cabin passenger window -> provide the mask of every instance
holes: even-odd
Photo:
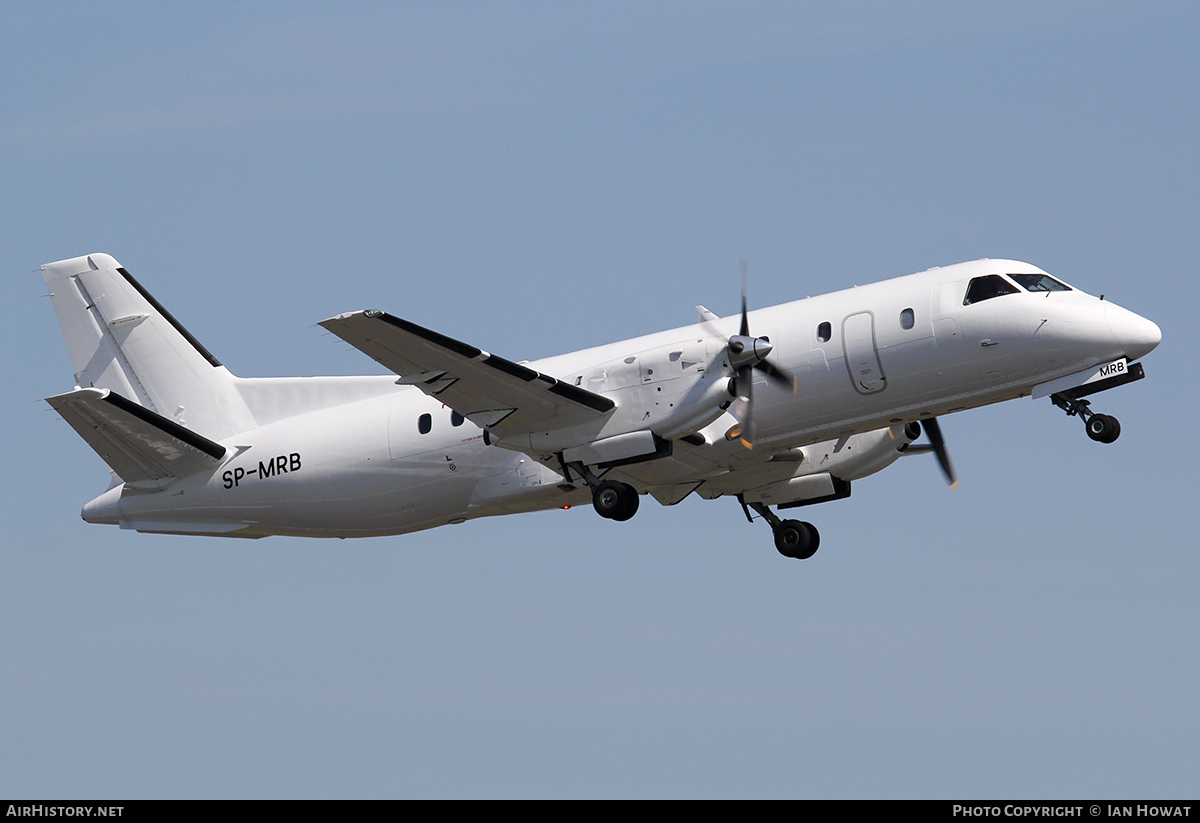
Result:
[[[969,305],[987,300],[999,296],[1018,293],[1018,289],[999,275],[990,275],[971,279],[962,305]]]
[[[452,411],[451,416],[451,425],[454,427],[458,427],[462,425],[464,421],[464,417],[455,411]]]
[[[822,342],[828,342],[831,338],[831,324],[828,322],[823,322],[818,326],[817,333],[818,339]]]
[[[420,434],[427,434],[431,431],[432,419],[430,414],[424,413],[418,419],[418,429]]]
[[[914,327],[915,319],[914,310],[911,308],[905,308],[900,314],[900,325],[905,330],[910,330]]]

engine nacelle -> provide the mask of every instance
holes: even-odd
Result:
[[[659,436],[669,440],[678,439],[703,429],[719,418],[734,399],[730,389],[730,380],[715,375],[695,383],[685,392],[673,400],[673,408],[657,420],[652,428]]]
[[[613,413],[597,426],[533,434],[527,438],[491,442],[502,447],[550,453],[571,449],[584,462],[590,464],[602,454],[621,453],[624,459],[640,454],[635,446],[651,434],[659,440],[675,440],[697,432],[718,419],[734,398],[729,392],[729,370],[720,367],[725,344],[721,339],[698,338],[661,346],[602,363],[563,378],[569,382],[612,399],[617,405]],[[648,455],[662,451],[662,444],[656,442],[656,448],[642,447]]]
[[[816,444],[805,448],[812,461],[820,464],[835,476],[847,481],[863,478],[886,468],[902,456],[905,448],[920,436],[920,426],[913,422],[852,436],[841,450],[834,452],[835,442]]]
[[[763,467],[777,466],[786,475],[774,474],[776,479],[750,488],[740,487],[735,476],[711,479],[697,493],[707,498],[741,493],[746,503],[761,503],[785,508],[849,496],[849,482],[884,469],[901,456],[905,448],[920,436],[920,427],[912,422],[851,436],[839,447],[839,441],[826,441],[778,453]]]

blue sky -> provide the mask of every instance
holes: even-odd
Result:
[[[513,796],[1154,797],[1195,795],[1200,754],[1194,402],[1187,352],[1196,351],[1197,169],[1200,11],[1187,3],[499,4],[131,4],[15,4],[0,34],[0,190],[6,204],[0,238],[15,313],[4,327],[5,550],[0,555],[0,794],[51,797]],[[1021,258],[1158,322],[1165,336],[1142,382],[1101,396],[1095,405],[1123,421],[1121,440],[1102,447],[1046,401],[1013,401],[942,421],[962,483],[948,492],[932,459],[907,459],[855,486],[853,497],[805,513],[822,529],[822,551],[804,564],[783,560],[732,500],[644,506],[624,525],[579,509],[480,521],[404,537],[349,541],[232,541],[133,534],[82,523],[78,509],[106,485],[106,467],[39,398],[71,388],[71,369],[37,265],[98,250],[113,254],[237,375],[377,373],[376,365],[314,325],[340,311],[376,306],[516,360],[545,356],[692,322],[696,302],[724,315],[738,310],[738,256],[750,260],[750,303],[760,306],[979,257]]]

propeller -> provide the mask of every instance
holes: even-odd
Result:
[[[935,416],[922,421],[922,425],[930,441],[928,445],[909,446],[904,452],[908,454],[933,453],[936,457],[943,473],[951,489],[955,489],[958,483],[938,421]]]
[[[742,287],[742,309],[739,333],[728,338],[728,362],[735,372],[732,382],[733,393],[736,397],[733,413],[740,423],[740,430],[736,435],[747,448],[753,448],[755,431],[753,417],[753,370],[757,368],[775,383],[788,388],[794,393],[796,389],[796,379],[791,373],[775,365],[766,359],[773,347],[766,337],[752,337],[749,326],[747,300],[747,263],[743,256],[740,260]]]

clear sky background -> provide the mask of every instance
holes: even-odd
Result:
[[[0,33],[0,258],[5,265],[3,547],[0,553],[0,795],[43,797],[483,796],[1194,797],[1200,792],[1200,631],[1195,367],[1200,229],[1200,7],[1193,3],[348,3],[36,3],[7,3]],[[1119,442],[1101,446],[1047,401],[1019,400],[942,420],[962,484],[949,492],[932,458],[909,458],[854,486],[854,497],[804,511],[822,529],[822,549],[810,562],[785,561],[733,500],[643,506],[628,524],[601,520],[588,507],[482,521],[392,539],[243,541],[143,535],[82,523],[79,508],[106,486],[105,465],[39,398],[71,389],[71,369],[38,264],[95,251],[111,252],[237,375],[379,373],[373,362],[313,325],[341,311],[378,307],[518,361],[692,323],[695,304],[737,312],[739,254],[750,260],[750,304],[762,306],[979,257],[1021,258],[1158,322],[1165,341],[1146,361],[1147,380],[1100,396],[1095,405],[1124,424]]]

